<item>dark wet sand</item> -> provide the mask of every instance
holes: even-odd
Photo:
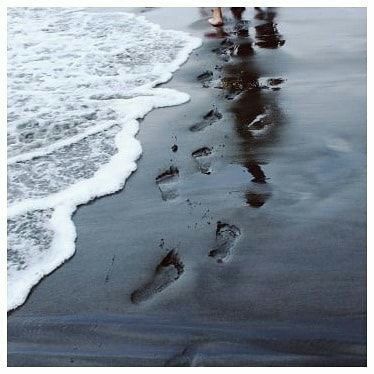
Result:
[[[87,365],[160,366],[194,365],[199,366],[366,366],[366,13],[364,9],[281,9],[255,17],[251,7],[243,14],[247,22],[235,23],[232,17],[225,30],[214,30],[197,8],[148,10],[145,17],[167,28],[182,29],[205,39],[203,47],[197,50],[166,86],[189,93],[192,98],[189,104],[152,111],[142,122],[138,137],[143,147],[143,155],[135,172],[122,191],[79,208],[74,218],[78,234],[76,256],[38,284],[25,304],[9,315],[8,341],[8,366],[83,366]],[[172,174],[158,179],[170,166]]]

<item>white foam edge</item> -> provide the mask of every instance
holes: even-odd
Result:
[[[137,166],[135,161],[140,157],[142,150],[140,143],[135,137],[139,129],[139,124],[136,119],[143,118],[151,109],[182,104],[190,100],[190,95],[175,90],[164,88],[152,88],[157,85],[169,81],[173,74],[188,58],[193,49],[198,48],[202,42],[200,38],[190,37],[189,43],[179,52],[176,59],[168,65],[168,69],[159,79],[137,89],[138,93],[144,95],[126,100],[115,100],[118,113],[125,119],[132,116],[132,120],[126,121],[115,137],[115,142],[118,152],[89,179],[83,180],[58,193],[52,194],[47,197],[36,199],[28,199],[8,206],[7,213],[8,219],[32,210],[42,210],[50,208],[54,209],[50,222],[50,227],[55,232],[48,255],[39,266],[37,270],[31,268],[22,272],[23,278],[12,282],[12,292],[8,292],[8,311],[13,310],[25,302],[31,290],[40,280],[58,267],[75,253],[76,230],[71,217],[78,206],[96,198],[113,193],[121,189],[132,172],[136,170]],[[115,124],[110,122],[92,129],[79,136],[68,139],[65,143],[59,144],[59,148],[76,142],[90,135],[111,127]],[[39,157],[58,149],[52,147],[39,154],[32,152],[31,158]],[[159,25],[151,24],[155,27],[161,29]],[[144,17],[138,17],[147,22]],[[132,113],[127,112],[131,107]],[[10,283],[8,278],[8,287]]]
[[[126,179],[130,173],[136,169],[135,162],[141,153],[141,147],[139,142],[135,138],[139,128],[138,120],[133,119],[122,125],[122,130],[115,136],[115,142],[118,152],[111,158],[109,162],[96,171],[92,178],[82,180],[70,186],[66,189],[42,198],[32,198],[13,203],[8,206],[8,219],[32,210],[44,210],[61,204],[68,199],[73,200],[76,205],[84,204],[96,197],[112,193],[121,188],[115,181]],[[164,94],[159,96],[138,97],[136,102],[133,102],[133,113],[137,113],[136,118],[140,118],[153,109],[168,106],[178,105],[187,102],[190,98],[190,95],[169,89],[157,89]],[[129,107],[126,105],[121,107],[121,103],[117,102],[114,106],[119,114],[126,112]],[[108,182],[111,182],[112,188],[107,188]]]
[[[12,291],[8,290],[8,311],[16,308],[25,302],[30,291],[42,278],[50,273],[73,255],[75,251],[75,240],[76,236],[75,227],[71,219],[72,215],[78,206],[96,198],[113,193],[121,189],[130,175],[137,167],[136,160],[140,157],[142,150],[140,143],[135,137],[139,129],[139,122],[134,119],[124,124],[122,128],[115,136],[115,142],[118,152],[112,156],[109,162],[96,171],[93,177],[78,182],[64,190],[40,199],[28,199],[8,207],[8,218],[16,219],[18,215],[35,210],[54,209],[49,227],[54,233],[51,246],[46,257],[42,259],[36,266],[35,262],[29,269],[21,271],[22,277],[16,280],[8,279],[8,286],[11,285]],[[168,106],[181,104],[189,100],[189,95],[174,90],[166,89],[169,95],[168,102],[164,95],[158,103],[154,102],[157,96],[142,98],[149,103],[143,103],[143,111],[145,106],[149,111],[156,107]],[[126,110],[125,108],[116,108],[120,112]],[[174,96],[169,96],[172,91]]]
[[[136,161],[141,155],[141,146],[139,141],[135,139],[139,126],[138,121],[132,120],[125,124],[122,129],[115,137],[115,141],[118,151],[111,159],[96,172],[92,178],[81,181],[60,192],[41,199],[29,200],[24,209],[8,209],[8,218],[14,218],[18,215],[31,210],[54,208],[49,227],[54,232],[51,246],[46,257],[36,265],[35,261],[27,271],[21,271],[22,277],[16,280],[8,279],[8,286],[11,285],[12,291],[8,290],[8,311],[15,308],[24,303],[30,291],[43,277],[51,272],[74,254],[76,233],[71,217],[78,206],[98,197],[115,192],[122,188],[127,178],[136,168]]]
[[[78,206],[96,198],[113,193],[123,188],[126,180],[137,167],[136,160],[140,157],[142,150],[140,143],[135,137],[139,129],[139,122],[134,119],[122,125],[122,129],[115,135],[115,142],[118,152],[112,156],[109,162],[96,171],[92,178],[80,181],[64,190],[46,197],[37,199],[28,199],[8,206],[8,218],[16,219],[16,217],[29,211],[53,208],[54,210],[50,223],[54,233],[49,255],[38,264],[38,269],[33,266],[29,270],[22,271],[22,278],[14,281],[7,280],[13,291],[8,291],[8,311],[16,308],[24,303],[30,291],[42,278],[50,273],[73,255],[75,251],[75,228],[70,217]],[[140,109],[143,115],[157,107],[177,105],[187,102],[190,98],[188,94],[169,89],[156,89],[161,95],[142,97],[138,97],[136,101],[143,100],[142,104],[133,102],[136,107]],[[117,102],[117,111],[124,114],[128,106]]]
[[[136,96],[151,96],[155,94],[159,94],[161,90],[165,92],[170,91],[170,89],[156,89],[154,87],[160,84],[168,82],[172,77],[172,73],[176,71],[180,66],[186,62],[191,52],[195,49],[201,46],[202,42],[200,38],[189,36],[189,41],[182,50],[178,52],[176,59],[167,65],[157,66],[153,69],[153,74],[160,74],[159,78],[151,82],[141,86],[129,92],[129,94]],[[113,126],[116,122],[108,122],[90,128],[86,131],[69,138],[58,141],[48,146],[29,152],[6,158],[8,165],[18,162],[26,161],[35,158],[51,153],[58,149],[75,143],[90,135],[100,132]],[[126,118],[143,118],[149,111],[149,110],[135,114],[126,114]],[[139,19],[159,30],[160,26],[149,22],[142,16],[138,16]],[[138,97],[133,97],[135,98],[125,99],[127,103],[130,107],[137,101]],[[175,34],[181,34],[184,36],[189,35],[181,31],[163,30],[172,32]],[[110,101],[124,100],[124,99],[114,99]],[[179,104],[170,104],[174,106]],[[170,106],[166,104],[165,106]]]
[[[122,108],[126,110],[122,117],[122,122],[126,122],[134,118],[142,118],[150,111],[154,108],[179,104],[179,101],[175,104],[169,104],[170,96],[174,96],[177,91],[165,88],[154,88],[152,89],[144,89],[133,94],[139,96],[128,99],[120,99],[106,100],[106,103],[112,102],[112,106],[116,106],[116,103],[121,103]],[[48,146],[29,152],[21,154],[8,158],[7,163],[9,165],[19,162],[27,161],[36,158],[47,155],[63,147],[76,143],[89,136],[108,129],[118,123],[118,121],[107,121],[107,122],[94,126],[83,132],[69,138],[58,141]],[[144,103],[144,97],[150,97],[149,103]],[[154,104],[155,100],[159,103]],[[141,104],[147,104],[142,107]]]
[[[7,311],[13,310],[24,303],[32,288],[46,275],[50,273],[58,267],[74,254],[75,248],[76,230],[71,218],[76,208],[74,205],[61,205],[56,207],[52,215],[48,226],[54,233],[50,248],[36,268],[35,263],[36,259],[34,259],[34,264],[27,269],[22,271],[22,278],[12,279],[8,276],[8,290]],[[13,287],[10,292],[9,286]]]
[[[27,204],[22,203],[15,207],[8,209],[8,218],[16,219],[17,215],[33,210],[53,208],[49,229],[53,230],[53,237],[51,245],[45,258],[40,259],[39,263],[33,262],[29,269],[20,272],[21,277],[17,279],[8,278],[8,311],[16,308],[25,302],[30,291],[42,278],[50,273],[73,255],[75,251],[76,232],[71,217],[78,206],[98,197],[106,195],[117,191],[123,187],[126,180],[137,167],[135,161],[140,157],[142,149],[139,141],[134,138],[139,128],[138,121],[133,120],[125,124],[122,129],[115,137],[115,141],[118,151],[111,159],[96,172],[92,178],[81,181],[60,192],[41,199],[27,200]]]

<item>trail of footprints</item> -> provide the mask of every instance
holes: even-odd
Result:
[[[134,291],[131,295],[131,300],[135,305],[148,300],[165,289],[180,278],[184,271],[184,265],[176,249],[171,249],[156,267],[151,279]],[[226,262],[231,254],[241,234],[240,229],[234,225],[217,221],[216,234],[215,242],[212,248],[208,253],[209,257],[214,258],[219,263]],[[178,195],[178,189],[179,169],[173,165],[156,177],[155,181],[160,191],[161,195],[163,201],[174,200]],[[206,146],[195,150],[191,154],[200,172],[207,175],[211,174],[211,162],[212,148]],[[215,107],[203,116],[202,120],[190,127],[190,132],[196,132],[201,131],[219,121],[223,116]],[[211,74],[203,73],[197,79],[208,83],[211,79]],[[171,148],[174,153],[178,151],[178,147],[175,143]]]
[[[156,183],[160,191],[162,199],[165,201],[175,199],[178,195],[178,186],[179,172],[178,168],[172,165],[168,169],[164,171],[155,178]],[[193,157],[201,173],[209,175],[211,171],[210,155],[212,155],[212,148],[208,147],[202,147],[192,152],[191,156]],[[190,131],[195,132],[200,131],[222,119],[222,115],[215,107],[203,116],[202,120],[190,127]],[[174,153],[178,151],[178,145],[174,144],[171,149]]]
[[[184,265],[178,253],[175,249],[171,249],[156,267],[152,276],[149,280],[137,289],[131,294],[131,301],[136,304],[147,301],[165,289],[180,278],[184,271]],[[240,229],[234,225],[230,225],[219,221],[217,223],[215,243],[213,247],[209,252],[209,256],[215,259],[219,263],[226,262],[231,254],[241,234]]]
[[[184,271],[184,265],[175,248],[168,252],[156,267],[152,276],[146,283],[142,285],[131,294],[131,301],[136,304],[146,301],[161,292],[180,278]],[[215,241],[212,247],[208,252],[208,256],[212,258],[218,263],[224,263],[228,261],[241,235],[241,230],[236,226],[224,222],[218,221],[216,226]],[[166,170],[160,174],[155,179],[156,183],[161,193],[162,201],[174,200],[178,195],[178,187],[179,171],[177,167],[172,165]],[[200,172],[207,175],[211,174],[212,170],[211,165],[212,148],[206,146],[195,150],[191,154]],[[223,117],[217,108],[213,108],[204,115],[200,121],[194,124],[189,128],[191,132],[199,132],[219,122]],[[254,135],[263,131],[267,124],[267,114],[260,114],[249,124],[248,128]],[[266,78],[256,84],[263,89],[279,90],[284,82],[283,78]],[[206,88],[210,87],[213,80],[213,73],[210,71],[205,71],[196,78]],[[174,153],[178,151],[178,147],[175,143],[171,148]],[[223,45],[217,52],[222,53],[222,49],[230,49],[225,45]]]
[[[131,294],[131,300],[134,304],[138,304],[147,301],[165,289],[180,278],[184,271],[184,265],[176,249],[171,249],[156,267],[152,276],[147,282],[142,285]],[[207,254],[219,263],[226,262],[233,250],[241,234],[239,227],[218,221],[217,223],[215,243]],[[155,181],[160,191],[161,195],[163,201],[174,200],[178,195],[178,189],[179,169],[173,165],[156,177]],[[212,148],[206,146],[195,150],[191,154],[200,172],[207,175],[211,174],[211,162]],[[204,115],[201,121],[190,127],[191,132],[200,131],[220,120],[223,116],[218,110],[214,108]],[[175,143],[171,148],[173,152],[177,152],[178,147]]]

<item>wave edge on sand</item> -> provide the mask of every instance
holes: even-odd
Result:
[[[11,182],[13,171],[14,191],[18,192],[22,175],[17,173],[17,169],[27,173],[33,166],[32,162],[46,158],[39,166],[56,163],[51,154],[56,151],[63,155],[72,146],[92,136],[104,134],[108,130],[115,149],[108,154],[105,162],[87,178],[82,178],[72,183],[46,193],[42,188],[38,193],[29,188],[29,196],[23,192],[15,196],[10,188],[8,195],[10,202],[8,206],[8,312],[23,304],[31,290],[44,277],[50,273],[72,256],[75,251],[76,230],[71,218],[78,206],[98,197],[110,194],[122,189],[127,179],[137,168],[136,162],[142,152],[141,145],[135,137],[139,129],[139,120],[155,108],[184,104],[190,99],[189,95],[175,90],[154,87],[171,79],[172,74],[185,62],[192,51],[201,45],[201,40],[179,31],[163,30],[157,25],[149,22],[144,18],[127,13],[118,14],[106,12],[100,25],[104,27],[106,20],[112,20],[111,13],[119,25],[127,20],[141,28],[146,28],[151,33],[160,33],[160,39],[169,37],[178,38],[182,46],[170,62],[151,66],[153,80],[127,91],[128,98],[117,98],[110,100],[110,109],[115,111],[117,121],[110,121],[98,124],[72,137],[48,144],[44,147],[31,150],[26,147],[26,152],[10,153],[8,160],[8,172]],[[83,16],[86,25],[96,17],[82,11],[70,12],[60,10],[63,15]],[[10,10],[7,16],[23,19],[22,10]],[[66,30],[70,26],[62,22],[55,27],[61,27],[60,36],[64,39]],[[57,10],[49,8],[44,11],[58,18]],[[120,74],[109,82],[121,81]],[[27,237],[25,232],[29,229],[35,233]],[[103,100],[91,100],[96,104],[102,104]],[[11,52],[7,62],[10,63],[13,56]],[[34,10],[41,12],[38,17],[43,16],[43,10]],[[32,7],[24,13],[32,13]],[[9,130],[12,135],[12,122]],[[166,53],[168,44],[164,44]],[[73,23],[78,21],[72,17]],[[27,182],[25,189],[27,193]]]

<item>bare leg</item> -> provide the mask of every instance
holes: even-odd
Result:
[[[215,7],[217,8],[213,8],[212,13],[213,11],[213,16],[208,21],[211,25],[216,27],[224,25],[223,24],[222,11],[220,7]]]
[[[245,10],[245,7],[231,7],[230,9],[233,15],[236,20],[241,20],[242,18],[242,14]]]

